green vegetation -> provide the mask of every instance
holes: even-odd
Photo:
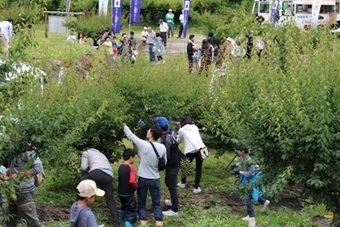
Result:
[[[208,7],[199,15],[200,10],[194,5],[193,20],[203,31],[216,30],[218,35],[228,34],[243,42],[248,30],[254,30],[255,39],[261,36],[266,42],[264,58],[258,59],[255,53],[251,60],[244,59],[234,64],[227,63],[224,76],[205,77],[187,75],[187,56],[167,54],[165,65],[150,65],[147,61],[147,53],[141,50],[135,66],[120,63],[112,66],[104,50],[96,51],[89,46],[65,42],[66,36],[53,36],[43,39],[43,32],[29,29],[28,24],[38,21],[40,12],[44,7],[43,2],[35,8],[36,1],[29,1],[29,6],[37,10],[31,13],[36,16],[30,22],[18,27],[19,33],[14,37],[11,55],[14,61],[25,61],[44,70],[48,75],[42,91],[40,83],[27,76],[2,84],[0,97],[1,119],[1,140],[0,147],[2,160],[10,158],[21,152],[22,141],[32,141],[48,170],[49,182],[39,189],[39,202],[68,207],[73,199],[72,190],[81,177],[76,173],[79,159],[78,151],[86,147],[96,147],[109,156],[116,166],[124,145],[122,127],[123,121],[137,131],[139,120],[149,120],[158,115],[164,115],[172,119],[189,113],[206,134],[209,147],[216,149],[215,153],[218,159],[207,158],[202,186],[206,191],[199,203],[191,204],[187,197],[194,199],[189,188],[181,191],[183,216],[165,221],[172,225],[212,226],[228,223],[232,226],[242,225],[241,216],[230,210],[225,213],[223,208],[228,208],[229,196],[236,183],[228,174],[221,174],[222,168],[231,158],[229,153],[237,142],[243,142],[252,148],[265,174],[264,182],[267,187],[267,193],[272,201],[278,201],[285,191],[297,185],[303,189],[301,194],[292,193],[293,198],[301,196],[301,203],[325,204],[306,207],[297,214],[287,210],[271,211],[258,217],[257,221],[265,226],[312,226],[310,218],[330,210],[335,211],[335,217],[339,217],[340,198],[339,191],[340,178],[336,167],[340,165],[339,138],[340,125],[339,56],[340,42],[325,29],[303,32],[291,26],[275,28],[254,23],[249,15],[221,8],[213,12],[219,19],[214,18],[208,8],[215,1],[206,1],[201,7]],[[61,81],[57,76],[62,65],[66,71]],[[94,26],[85,21],[79,23],[84,30]],[[152,7],[160,7],[154,2],[144,1]],[[60,199],[59,190],[68,195]],[[104,216],[99,216],[102,223],[107,221]],[[102,209],[102,203],[98,203],[97,211]],[[8,68],[1,68],[2,76]],[[7,1],[0,1],[3,8]],[[24,39],[28,31],[29,39]]]

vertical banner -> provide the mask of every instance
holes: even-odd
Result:
[[[184,12],[184,24],[183,33],[183,37],[186,38],[186,36],[188,28],[189,17],[190,11],[190,0],[184,0],[184,8],[183,6]]]
[[[312,11],[311,22],[311,26],[313,29],[317,28],[318,21],[320,9],[321,5],[319,0],[313,0],[312,5]]]
[[[141,4],[141,0],[131,0],[130,7],[130,23],[139,23],[140,21],[140,12]]]
[[[278,20],[279,3],[279,0],[273,0],[271,6],[271,20],[272,24],[274,24],[275,25]]]
[[[120,28],[121,21],[122,7],[122,0],[112,0],[112,29],[111,27],[113,34],[120,33],[121,26]]]
[[[101,15],[107,15],[108,7],[108,0],[99,0],[98,14]]]

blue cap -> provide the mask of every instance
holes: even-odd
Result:
[[[156,122],[162,129],[167,127],[169,122],[168,123],[168,119],[166,117],[160,116],[161,117],[157,117],[155,120]]]

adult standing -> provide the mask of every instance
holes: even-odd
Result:
[[[155,33],[151,27],[148,27],[147,31],[148,31],[147,41],[149,53],[149,62],[155,62],[155,49],[156,37]]]
[[[187,46],[188,63],[189,67],[189,72],[191,75],[193,68],[193,55],[195,50],[195,46],[194,42],[195,40],[195,35],[191,35],[190,34],[189,39]]]
[[[160,126],[163,132],[161,139],[161,142],[165,145],[167,154],[167,166],[165,170],[165,182],[170,194],[171,200],[165,200],[165,204],[172,208],[163,212],[163,215],[168,216],[178,216],[179,200],[177,186],[177,178],[180,166],[180,158],[179,154],[178,145],[175,134],[169,127],[169,123],[167,118],[160,116],[155,119],[156,123]]]
[[[166,23],[161,19],[160,18],[159,23],[160,35],[162,39],[164,46],[166,47],[167,40],[167,36],[169,28],[167,23]]]
[[[26,151],[19,156],[13,159],[10,163],[9,167],[4,174],[0,175],[2,180],[13,179],[15,180],[14,186],[16,194],[16,199],[10,198],[9,202],[8,211],[8,215],[9,219],[6,222],[6,226],[17,226],[18,222],[23,219],[27,222],[27,226],[38,227],[44,226],[39,220],[36,209],[35,200],[35,183],[34,176],[42,172],[43,172],[43,166],[41,161],[36,155],[34,151]]]
[[[120,38],[121,45],[120,50],[121,48],[121,60],[122,62],[126,62],[125,58],[126,59],[130,59],[131,55],[130,55],[129,38],[128,38],[126,33],[123,33],[121,39]]]
[[[147,130],[146,140],[138,138],[129,128],[127,125],[124,125],[124,132],[129,139],[135,144],[138,149],[138,154],[140,162],[138,170],[138,177],[139,175],[137,192],[138,200],[138,211],[139,217],[141,221],[141,225],[147,225],[147,211],[146,204],[147,194],[149,190],[151,196],[154,216],[156,221],[156,226],[159,227],[163,226],[163,217],[161,203],[160,204],[161,197],[160,174],[159,175],[158,162],[159,164],[158,158],[155,153],[155,150],[159,155],[159,157],[164,157],[166,161],[166,149],[164,145],[156,141],[162,136],[162,132],[161,128],[157,125],[152,125],[150,129]]]
[[[183,34],[185,20],[184,15],[184,10],[182,10],[180,15],[179,17],[180,25],[178,38],[182,38],[182,32]]]
[[[180,121],[180,128],[178,132],[178,140],[177,138],[178,143],[184,143],[184,153],[191,163],[195,158],[196,162],[196,166],[195,181],[194,186],[193,193],[198,194],[196,193],[201,193],[200,183],[202,174],[203,159],[199,156],[199,150],[206,147],[201,138],[198,127],[197,127],[189,116],[184,116]],[[186,178],[182,178],[178,185],[179,187],[184,188],[186,187]]]
[[[209,43],[207,39],[203,39],[201,47],[202,55],[202,61],[199,73],[201,74],[204,69],[206,72],[206,76],[208,76],[208,71],[211,64],[213,60],[214,56],[214,47]]]
[[[79,170],[87,173],[86,179],[90,179],[97,183],[97,187],[105,191],[105,195],[104,195],[106,203],[109,209],[111,216],[113,220],[113,224],[115,227],[119,227],[119,215],[115,200],[113,194],[113,171],[110,163],[106,156],[98,150],[93,148],[91,148],[82,152],[81,165]]]
[[[167,14],[166,15],[165,20],[167,24],[169,29],[168,32],[168,38],[170,38],[170,34],[173,39],[173,31],[175,22],[174,19],[174,15],[172,11],[172,9],[169,9]]]
[[[0,39],[3,50],[2,50],[6,57],[8,57],[9,48],[11,44],[11,39],[13,31],[13,19],[9,18],[9,19],[0,22]]]
[[[255,216],[253,207],[252,200],[254,200],[262,204],[262,211],[265,211],[266,207],[270,204],[270,201],[260,196],[262,193],[259,188],[258,183],[261,178],[261,173],[260,169],[258,165],[253,163],[249,154],[249,149],[242,144],[238,144],[236,148],[237,154],[241,159],[240,162],[235,165],[231,166],[232,173],[235,175],[240,176],[240,183],[244,185],[251,184],[253,185],[253,187],[250,194],[245,197],[245,201],[247,208],[247,216],[242,219],[248,221],[249,226],[256,226]]]

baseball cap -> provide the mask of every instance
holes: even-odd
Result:
[[[161,117],[157,117],[155,120],[156,122],[162,129],[167,127],[169,123],[167,118],[166,117],[160,116]]]
[[[78,195],[85,198],[90,197],[94,195],[99,196],[104,196],[105,192],[102,190],[97,188],[96,183],[92,180],[87,179],[80,182],[77,187],[78,193]]]
[[[170,11],[172,11],[172,9],[167,10]]]
[[[145,30],[148,28],[146,27],[142,28]]]

